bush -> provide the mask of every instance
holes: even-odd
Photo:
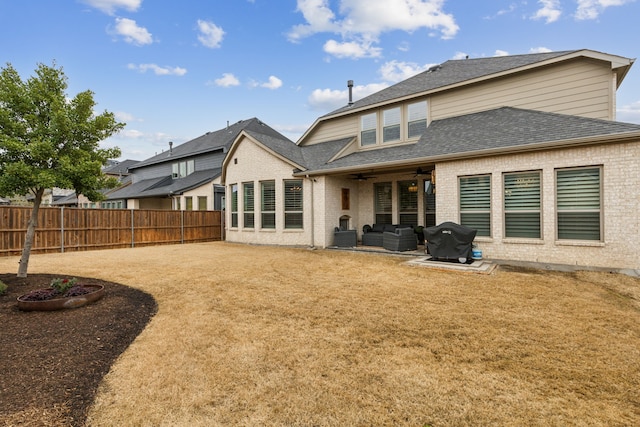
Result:
[[[0,295],[6,294],[8,287],[4,282],[0,281]]]

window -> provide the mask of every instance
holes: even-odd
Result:
[[[265,229],[275,229],[275,224],[276,198],[275,191],[275,181],[265,181],[261,183],[261,227]]]
[[[526,172],[524,173],[510,173],[504,175],[504,211],[505,237],[528,238],[541,238],[541,181],[540,172]]]
[[[460,223],[466,226],[477,230],[477,236],[491,236],[491,230],[490,216],[491,210],[491,175],[481,175],[483,176],[459,177],[460,217]]]
[[[414,226],[417,225],[418,215],[418,188],[417,181],[400,181],[398,184],[398,192],[399,224],[409,224]]]
[[[284,180],[284,217],[285,229],[303,229],[303,193],[302,180]]]
[[[392,109],[386,110],[383,113],[383,142],[395,141],[400,140],[401,111],[400,106]]]
[[[238,228],[238,185],[234,183],[231,187],[231,228]]]
[[[248,228],[254,228],[254,186],[253,182],[243,183],[243,206],[244,212],[243,221],[243,227]]]
[[[376,131],[377,123],[377,117],[376,113],[371,113],[361,117],[361,146],[375,145],[377,141]]]
[[[407,138],[418,138],[426,131],[427,125],[427,101],[423,101],[413,104],[409,104],[407,108],[408,125],[407,134]]]
[[[207,196],[198,196],[198,210],[205,211],[207,210]]]
[[[374,183],[375,223],[378,224],[393,224],[392,215],[392,183]]]
[[[189,211],[193,210],[193,204],[192,197],[190,196],[185,196],[185,210]]]
[[[172,163],[172,178],[180,178],[185,177],[191,174],[195,171],[195,163],[193,159],[189,160]]]
[[[601,224],[601,167],[595,167],[583,168],[562,170],[556,170],[557,235],[558,239],[585,240],[602,241]]]
[[[181,210],[181,197],[177,197],[175,198],[176,204],[176,210]]]

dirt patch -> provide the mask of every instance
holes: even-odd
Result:
[[[78,278],[78,282],[84,284],[100,284],[105,286],[105,296],[97,302],[80,308],[49,312],[23,312],[17,309],[16,298],[34,289],[45,288],[56,275],[34,274],[23,280],[11,274],[2,274],[0,279],[9,286],[8,293],[0,297],[0,312],[2,360],[0,364],[0,376],[2,380],[0,388],[0,425],[42,426],[49,425],[84,425],[89,405],[93,402],[98,385],[113,363],[143,329],[157,310],[157,306],[152,296],[142,291],[118,284],[90,278]]]

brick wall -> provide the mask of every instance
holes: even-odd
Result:
[[[437,186],[437,223],[448,221],[459,222],[458,177],[466,175],[491,174],[492,237],[480,237],[476,239],[486,258],[603,267],[640,269],[640,225],[639,221],[640,203],[640,141],[631,143],[609,144],[579,148],[565,149],[440,163],[436,165]],[[560,241],[556,240],[555,169],[586,166],[602,165],[602,200],[603,242],[571,241]],[[542,203],[542,240],[503,238],[503,202],[502,189],[504,172],[514,172],[540,169],[542,173],[541,181]]]

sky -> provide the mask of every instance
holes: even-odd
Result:
[[[354,101],[447,60],[567,50],[589,49],[636,59],[640,54],[640,37],[636,31],[640,8],[640,0],[296,0],[0,0],[0,68],[10,63],[25,80],[33,75],[39,63],[61,67],[68,79],[68,96],[87,90],[93,91],[97,113],[112,112],[118,121],[127,123],[123,131],[100,143],[104,147],[120,147],[123,159],[143,160],[168,149],[170,140],[177,145],[244,119],[256,117],[295,142],[317,118],[348,103],[347,80],[354,80]],[[617,120],[640,124],[640,63],[633,66],[617,93]]]

